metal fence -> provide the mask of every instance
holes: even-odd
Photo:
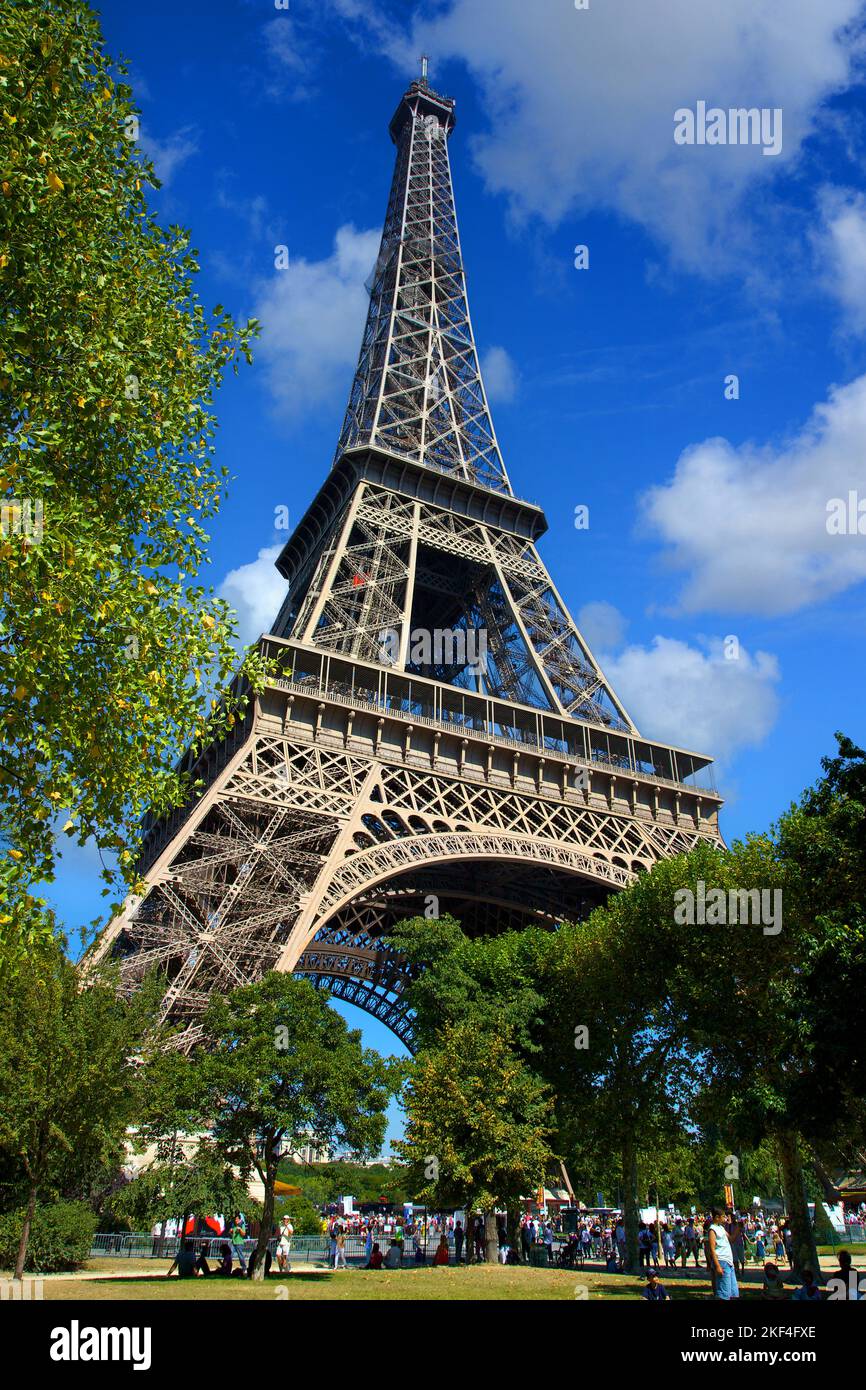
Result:
[[[181,1239],[177,1235],[161,1237],[140,1232],[136,1233],[99,1233],[94,1236],[90,1252],[91,1258],[100,1258],[175,1259]],[[330,1238],[326,1236],[296,1235],[291,1240],[290,1261],[327,1265],[333,1262]],[[227,1236],[186,1236],[187,1246],[204,1253],[207,1259],[218,1262],[221,1257],[220,1246],[226,1242],[231,1246],[233,1258],[237,1262],[237,1249]],[[367,1263],[366,1236],[346,1234],[344,1252],[347,1263]],[[416,1239],[421,1252],[425,1252],[424,1235],[417,1237],[407,1237],[403,1242],[403,1264],[416,1263]],[[427,1236],[426,1259],[432,1259],[440,1236],[431,1232]],[[257,1244],[255,1238],[249,1237],[240,1246],[246,1263]],[[373,1237],[385,1255],[392,1242],[388,1235]],[[274,1235],[268,1243],[275,1262],[278,1237]],[[453,1251],[453,1235],[449,1240],[449,1249]]]
[[[91,1258],[175,1259],[181,1239],[176,1235],[160,1237],[147,1232],[132,1233],[101,1233],[94,1236],[90,1252]],[[326,1235],[294,1235],[291,1244],[290,1262],[327,1266],[333,1264],[330,1237]],[[403,1242],[403,1265],[415,1264],[417,1247],[426,1261],[432,1260],[441,1234],[430,1231],[425,1244],[423,1235],[406,1237]],[[231,1245],[233,1262],[238,1263],[237,1249],[227,1236],[186,1236],[188,1246],[204,1253],[207,1259],[215,1263],[221,1259],[220,1246],[227,1241]],[[834,1248],[848,1248],[858,1254],[866,1240],[866,1229],[852,1223],[846,1236],[834,1231],[832,1241],[826,1241]],[[367,1263],[365,1235],[346,1234],[344,1252],[347,1264]],[[248,1237],[240,1246],[246,1263],[256,1246],[256,1238]],[[384,1256],[391,1244],[391,1236],[380,1234],[373,1237]],[[554,1258],[567,1238],[558,1234],[554,1241]],[[278,1236],[273,1236],[268,1244],[275,1264]],[[600,1249],[587,1252],[590,1260],[605,1259]],[[454,1241],[452,1233],[448,1238],[450,1257],[454,1256]],[[754,1262],[754,1246],[747,1247],[747,1260]],[[576,1264],[582,1267],[584,1256],[576,1256]],[[773,1258],[768,1244],[766,1258]]]

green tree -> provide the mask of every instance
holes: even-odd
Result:
[[[316,1206],[304,1196],[297,1197],[278,1197],[275,1206],[275,1218],[278,1226],[284,1213],[290,1217],[296,1235],[310,1235],[319,1236],[322,1232],[322,1217]]]
[[[435,1042],[448,1022],[457,1023],[470,1018],[509,1030],[516,1045],[527,1055],[536,1049],[535,1032],[545,1001],[539,990],[539,960],[549,939],[548,934],[533,929],[490,936],[469,937],[455,919],[447,915],[441,919],[414,918],[397,923],[388,937],[390,945],[413,964],[414,973],[405,997],[415,1016],[415,1033],[420,1047]]]
[[[209,1139],[203,1137],[193,1145],[169,1142],[160,1155],[115,1194],[111,1202],[111,1213],[128,1228],[140,1230],[160,1221],[164,1236],[167,1219],[177,1218],[183,1232],[188,1217],[222,1213],[228,1221],[234,1212],[241,1211],[249,1218],[260,1213],[260,1207],[249,1197],[248,1186],[249,1173],[240,1173],[228,1163]]]
[[[825,1140],[840,1126],[852,1119],[859,1127],[866,1098],[866,1049],[862,1041],[866,1024],[866,753],[843,734],[837,733],[838,754],[821,760],[824,776],[780,820],[776,835],[778,856],[796,887],[795,903],[805,944],[797,980],[809,1065],[801,1073],[797,1103],[805,1130],[817,1141]]]
[[[198,264],[185,230],[161,228],[148,209],[145,192],[159,183],[136,143],[138,115],[123,73],[104,51],[98,17],[83,0],[21,0],[4,4],[0,48],[0,544],[0,723],[5,731],[0,766],[0,912],[5,965],[19,958],[34,934],[51,934],[44,906],[30,885],[53,878],[60,830],[82,843],[91,836],[108,856],[105,893],[135,884],[135,853],[143,811],[163,812],[191,793],[191,774],[175,762],[187,742],[199,746],[240,717],[246,684],[207,712],[207,691],[223,686],[236,663],[227,607],[194,582],[206,555],[206,523],[217,513],[227,469],[215,465],[213,396],[227,368],[248,357],[255,323],[238,329],[221,305],[207,316],[193,289]],[[257,684],[262,663],[250,656],[246,674]]]
[[[147,988],[129,1003],[119,998],[110,981],[82,990],[78,972],[65,956],[61,940],[54,938],[33,947],[27,970],[8,980],[0,995],[0,1148],[6,1172],[16,1178],[10,1199],[17,1189],[26,1206],[14,1277],[21,1278],[25,1264],[30,1227],[38,1203],[63,1191],[69,1164],[78,1172],[120,1166],[126,1130],[136,1110],[138,1069],[130,1060],[153,1021],[157,1000]]]
[[[519,1057],[507,1028],[484,1027],[473,1021],[446,1024],[433,1043],[417,1053],[403,1093],[408,1115],[405,1137],[393,1146],[410,1165],[416,1190],[434,1207],[462,1207],[469,1211],[480,1209],[485,1215],[485,1236],[488,1260],[496,1260],[497,1238],[495,1208],[513,1212],[519,1200],[542,1184],[553,1155],[549,1144],[553,1105],[551,1094],[532,1069]]]
[[[615,1152],[619,1161],[618,1185],[622,1199],[629,1269],[637,1269],[641,1159],[647,1187],[655,1194],[661,1176],[655,1154],[671,1150],[687,1131],[690,1103],[701,1077],[700,1051],[690,1042],[684,1018],[671,993],[671,956],[663,941],[659,923],[672,912],[671,893],[683,876],[681,861],[663,861],[580,923],[564,924],[549,940],[548,957],[543,966],[545,1075],[556,1092],[561,1147],[566,1153],[585,1144],[587,1131],[596,1157],[600,1149]],[[700,850],[708,866],[716,865],[716,850]]]
[[[264,1259],[274,1220],[274,1189],[283,1149],[294,1151],[309,1143],[318,1148],[345,1147],[361,1156],[377,1152],[384,1133],[384,1113],[393,1088],[388,1062],[361,1046],[360,1038],[328,1004],[327,997],[307,982],[273,971],[257,983],[234,990],[228,997],[213,996],[202,1018],[201,1046],[191,1055],[164,1054],[152,1063],[149,1111],[140,1128],[142,1139],[184,1128],[189,1133],[207,1129],[216,1154],[243,1174],[255,1170],[264,1187],[261,1227],[252,1263],[256,1279],[264,1277]]]
[[[279,1178],[300,1187],[304,1197],[319,1206],[336,1201],[343,1195],[352,1195],[358,1203],[374,1203],[383,1202],[399,1206],[414,1196],[407,1180],[407,1170],[400,1164],[355,1164],[343,1160],[304,1166],[284,1158],[280,1165]],[[398,1072],[395,1068],[395,1086]]]

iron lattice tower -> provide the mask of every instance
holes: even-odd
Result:
[[[289,589],[272,631],[259,642],[278,670],[229,738],[184,763],[206,785],[202,795],[163,820],[146,822],[141,867],[149,888],[107,928],[96,953],[116,956],[130,990],[155,965],[167,975],[164,1015],[185,1025],[182,1040],[191,1045],[207,998],[276,969],[296,972],[378,1016],[411,1045],[411,1018],[402,1000],[408,969],[380,940],[395,920],[421,912],[431,899],[478,932],[578,917],[660,858],[690,849],[701,836],[718,842],[719,797],[704,777],[709,758],[641,738],[573,622],[535,547],[547,524],[540,508],[515,497],[506,473],[486,397],[470,320],[448,153],[455,103],[431,90],[425,75],[408,87],[389,126],[396,162],[360,355],[332,469],[277,561]]]

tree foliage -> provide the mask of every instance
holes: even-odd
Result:
[[[52,879],[62,831],[82,843],[92,836],[104,853],[106,884],[121,889],[133,883],[139,820],[145,810],[165,811],[191,791],[176,758],[187,742],[200,743],[239,717],[241,691],[207,711],[206,692],[223,685],[235,664],[227,607],[194,581],[206,557],[206,525],[218,509],[227,471],[215,464],[213,396],[227,368],[248,357],[255,323],[238,328],[221,305],[208,316],[195,294],[196,257],[185,230],[160,227],[145,199],[158,180],[136,144],[137,112],[123,72],[105,52],[97,15],[81,0],[15,0],[4,5],[0,49],[0,542],[0,722],[5,736],[0,771],[0,918],[8,958],[49,927],[31,884]],[[249,657],[248,676],[260,680],[260,663]]]
[[[139,1052],[143,1035],[152,1025],[158,1000],[148,988],[130,1003],[119,998],[110,981],[82,990],[77,969],[66,957],[59,938],[34,947],[27,970],[11,978],[0,993],[0,1160],[4,1177],[4,1205],[26,1204],[31,1216],[37,1205],[67,1190],[72,1178],[83,1183],[87,1174],[121,1166],[127,1126],[133,1121],[137,1107],[139,1069],[131,1059]],[[19,1275],[24,1266],[29,1231],[25,1224],[22,1236]]]
[[[518,1199],[542,1185],[553,1155],[549,1145],[553,1104],[550,1092],[532,1069],[520,1058],[506,1027],[497,1029],[469,1020],[445,1024],[435,1044],[417,1054],[404,1091],[408,1115],[405,1137],[394,1145],[399,1155],[410,1164],[415,1189],[434,1207],[455,1206],[491,1212],[495,1207],[512,1208]]]
[[[234,990],[229,996],[213,996],[202,1019],[202,1045],[190,1056],[170,1054],[154,1059],[150,1072],[149,1112],[141,1126],[142,1137],[163,1137],[180,1128],[192,1133],[207,1127],[215,1152],[242,1175],[255,1170],[264,1187],[262,1224],[254,1264],[258,1278],[263,1274],[264,1256],[274,1217],[274,1190],[282,1149],[345,1147],[361,1156],[377,1152],[384,1133],[384,1112],[393,1089],[388,1062],[361,1046],[360,1038],[309,982],[272,971],[257,983]]]
[[[259,1213],[261,1207],[249,1197],[248,1186],[249,1171],[242,1174],[232,1167],[205,1136],[192,1145],[182,1145],[176,1141],[166,1146],[168,1150],[147,1166],[116,1193],[111,1203],[111,1211],[116,1220],[132,1230],[148,1229],[155,1223],[177,1217],[183,1225],[190,1214],[205,1216],[220,1213],[229,1220],[233,1213],[242,1211],[249,1218]]]

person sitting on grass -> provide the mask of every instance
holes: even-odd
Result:
[[[384,1260],[384,1266],[389,1269],[395,1269],[401,1267],[402,1261],[402,1243],[395,1238],[391,1242],[390,1246]]]
[[[660,1281],[656,1269],[649,1273],[646,1286],[642,1292],[642,1297],[648,1301],[670,1301],[668,1293]]]
[[[203,1252],[198,1253],[189,1243],[185,1236],[181,1241],[177,1254],[168,1271],[167,1277],[171,1276],[173,1271],[177,1266],[178,1278],[184,1278],[194,1277],[200,1272],[204,1275],[208,1275],[210,1270]]]
[[[810,1269],[804,1267],[801,1277],[801,1286],[795,1290],[792,1296],[793,1300],[800,1301],[821,1301],[823,1296],[821,1288],[815,1282],[814,1272]]]
[[[828,1286],[829,1296],[835,1299],[859,1301],[863,1296],[860,1289],[860,1273],[852,1268],[852,1258],[850,1252],[844,1249],[840,1249],[837,1254],[838,1270],[828,1277]]]
[[[761,1294],[762,1300],[773,1301],[778,1301],[786,1299],[785,1283],[776,1264],[769,1260],[764,1266],[764,1275]]]
[[[378,1242],[373,1244],[368,1263],[364,1267],[365,1269],[380,1270],[383,1264],[383,1257]]]
[[[449,1250],[447,1237],[443,1234],[440,1238],[434,1258],[434,1266],[439,1266],[448,1265],[449,1261]]]
[[[215,1273],[221,1277],[231,1277],[232,1273],[233,1260],[231,1246],[227,1241],[223,1241],[219,1246],[220,1262],[216,1269]]]

